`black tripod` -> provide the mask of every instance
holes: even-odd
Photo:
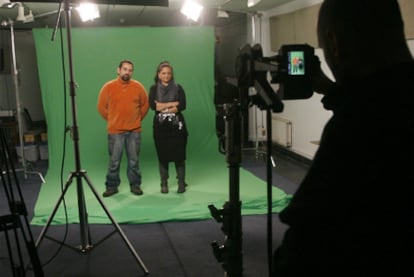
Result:
[[[227,277],[243,277],[242,233],[242,222],[240,194],[240,181],[239,176],[242,151],[242,119],[240,103],[236,100],[231,104],[224,104],[225,132],[225,148],[226,158],[229,169],[229,199],[220,210],[213,205],[209,205],[210,213],[216,221],[223,223],[222,230],[226,237],[224,243],[220,245],[216,242],[212,242],[213,252],[217,260],[221,263]],[[268,269],[270,274],[271,270],[272,250],[272,234],[271,230],[272,216],[272,159],[271,124],[272,106],[274,111],[279,111],[284,106],[275,105],[270,102],[266,102],[266,98],[256,98],[254,102],[262,109],[266,109],[267,113],[267,150],[266,161],[267,183],[267,205],[268,209],[267,214],[268,218],[267,223],[268,234],[267,238]],[[263,86],[267,89],[267,81],[259,76],[258,76],[255,82],[257,82],[258,97],[262,97],[262,92]]]
[[[69,245],[64,245],[84,253],[94,249],[91,241],[88,223],[86,207],[82,181],[85,180],[91,190],[116,229],[139,264],[143,271],[147,274],[149,273],[146,267],[139,256],[114,218],[103,202],[100,196],[94,187],[85,170],[81,169],[79,146],[79,133],[78,129],[75,96],[75,91],[76,85],[74,79],[71,43],[71,15],[68,0],[64,0],[64,7],[67,30],[68,57],[69,63],[70,85],[70,90],[72,113],[72,118],[73,124],[72,129],[72,133],[74,144],[74,153],[76,170],[72,171],[65,185],[64,189],[43,229],[40,234],[36,244],[37,248],[39,246],[49,227],[69,187],[74,179],[76,180],[77,188],[78,205],[80,226],[81,241],[81,245],[75,248]],[[98,244],[116,232],[114,231],[97,243]],[[56,241],[55,239],[48,237],[51,240]]]
[[[208,206],[213,217],[217,221],[223,223],[222,230],[226,237],[224,242],[221,246],[216,242],[212,242],[213,251],[214,255],[225,271],[225,276],[235,277],[239,277],[243,276],[242,234],[242,226],[240,193],[239,177],[241,158],[242,140],[242,136],[241,132],[242,128],[241,112],[240,103],[236,100],[232,103],[224,104],[225,121],[225,134],[226,140],[225,144],[226,154],[226,158],[229,169],[229,200],[224,204],[222,209],[218,210],[213,204]]]
[[[44,275],[42,268],[36,249],[27,216],[27,211],[16,173],[4,133],[2,129],[0,129],[0,144],[1,150],[0,154],[1,176],[1,182],[4,188],[7,201],[9,206],[10,214],[0,216],[0,231],[4,232],[11,269],[14,277],[26,276],[26,271],[23,260],[23,253],[19,239],[23,239],[31,262],[34,273],[36,277],[43,277]]]
[[[212,243],[214,254],[216,258],[222,265],[225,272],[225,276],[236,277],[243,277],[242,239],[242,225],[239,176],[239,172],[241,160],[242,138],[242,105],[246,103],[235,98],[232,103],[224,104],[225,132],[225,147],[226,156],[229,167],[230,182],[229,201],[224,204],[223,208],[219,210],[212,205],[208,205],[212,216],[219,222],[223,222],[222,230],[226,236],[225,242],[220,246],[215,242]],[[251,97],[250,101],[261,109],[267,112],[266,120],[267,134],[267,204],[268,208],[267,215],[267,226],[268,234],[267,239],[268,251],[268,263],[269,277],[271,273],[272,249],[272,137],[272,117],[271,119],[272,112],[278,113],[283,111],[283,104],[268,82],[266,75],[267,71],[275,69],[275,66],[269,63],[269,60],[264,59],[260,47],[256,47],[252,50],[249,46],[241,49],[237,59],[236,68],[238,77],[237,84],[239,91],[239,99],[243,100],[247,94],[248,87],[255,86],[257,93],[255,96]],[[227,81],[235,86],[236,82]]]

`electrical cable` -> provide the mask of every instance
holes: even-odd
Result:
[[[64,186],[64,176],[63,178],[64,171],[64,167],[66,155],[66,145],[67,141],[66,137],[67,127],[67,105],[66,96],[67,92],[66,85],[66,75],[65,54],[64,50],[62,26],[61,21],[59,21],[59,31],[60,37],[61,55],[62,65],[63,84],[63,89],[64,121],[63,145],[62,157],[61,161],[60,178],[61,191],[63,194]],[[64,197],[62,200],[65,217],[65,229],[63,239],[59,244],[58,248],[55,252],[43,265],[44,266],[48,264],[54,260],[58,255],[62,249],[68,236],[69,223],[68,219],[67,206]]]

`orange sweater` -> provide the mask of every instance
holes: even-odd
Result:
[[[135,80],[131,80],[127,82],[122,81],[120,78],[105,83],[100,92],[97,105],[97,108],[102,117],[107,121],[107,130],[109,134],[115,134],[125,132],[141,132],[141,122],[147,114],[149,107],[148,97],[144,86],[139,82]]]

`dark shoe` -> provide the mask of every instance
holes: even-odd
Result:
[[[182,184],[180,185],[179,183],[177,193],[183,193],[187,190],[186,189],[185,187],[188,185],[186,184]]]
[[[118,193],[118,189],[116,188],[106,188],[106,189],[105,193],[104,191],[102,195],[104,196],[102,197],[109,197],[117,193]]]
[[[131,189],[131,193],[135,194],[136,195],[142,195],[143,193],[142,189],[138,186],[132,186]]]
[[[165,194],[169,192],[168,185],[166,184],[161,184],[161,193],[164,193]]]

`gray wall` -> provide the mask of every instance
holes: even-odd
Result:
[[[33,120],[44,120],[44,114],[38,77],[36,56],[35,51],[33,38],[31,30],[15,30],[14,34],[15,42],[15,49],[16,63],[18,75],[17,75],[19,95],[21,108],[26,107],[29,111]],[[5,49],[5,69],[0,74],[0,109],[5,110],[16,110],[16,94],[15,85],[13,81],[12,66],[12,56],[11,36],[10,29],[0,29],[0,47]]]

